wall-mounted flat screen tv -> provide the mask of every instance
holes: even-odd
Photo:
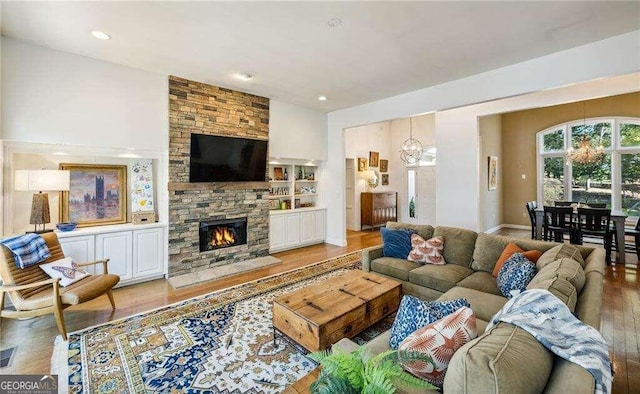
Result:
[[[191,133],[189,182],[237,182],[266,181],[267,149],[268,142],[264,140],[259,140],[198,134]]]

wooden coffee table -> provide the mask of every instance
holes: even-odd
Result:
[[[313,352],[325,349],[343,338],[350,338],[397,310],[401,295],[401,283],[360,270],[351,270],[341,275],[278,297],[273,303],[273,316],[274,338],[276,329],[305,348]]]

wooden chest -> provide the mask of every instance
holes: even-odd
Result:
[[[397,310],[401,296],[401,286],[399,282],[359,270],[352,270],[344,274],[298,290],[275,299],[273,306],[273,327],[311,351],[323,350],[345,337],[350,338],[379,321],[384,317]]]

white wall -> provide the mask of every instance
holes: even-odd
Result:
[[[288,158],[308,160],[327,160],[327,140],[326,136],[327,118],[328,114],[276,100],[270,100],[269,139],[269,156],[276,158]]]
[[[503,171],[502,138],[501,115],[491,115],[479,118],[479,131],[481,147],[481,152],[479,165],[480,173],[480,229],[483,231],[493,229],[503,223],[502,205],[503,185]],[[494,156],[498,157],[498,183],[496,190],[488,190],[488,156]],[[484,188],[482,184],[484,181]]]
[[[640,71],[640,30],[626,34],[440,85],[329,113],[328,120],[328,157],[320,187],[327,190],[333,185],[334,190],[326,196],[325,204],[328,208],[327,241],[339,245],[346,244],[344,221],[344,147],[341,140],[343,129],[428,112],[520,95],[526,95],[482,107],[474,106],[460,110],[451,110],[436,113],[436,144],[438,148],[437,183],[437,224],[459,226],[477,230],[479,226],[479,169],[478,116],[564,102],[571,97],[576,100],[628,92],[638,90],[639,78],[614,82],[596,81],[596,86],[573,85],[567,88],[570,92],[546,90],[601,78],[632,73]],[[538,91],[542,92],[534,95],[526,94]]]
[[[123,147],[162,151],[168,149],[168,80],[167,76],[28,44],[12,39],[2,37],[2,140],[109,147]]]
[[[398,192],[402,185],[402,180],[393,170],[394,165],[397,167],[400,160],[395,158],[395,154],[391,140],[390,122],[384,122],[347,129],[344,132],[344,142],[346,158],[353,159],[357,169],[357,157],[369,158],[369,152],[373,151],[379,153],[379,159],[389,160],[389,166],[387,174],[389,175],[389,185],[382,185],[380,167],[369,167],[370,170],[376,170],[380,176],[379,185],[375,188],[368,187],[366,181],[366,174],[363,172],[356,172],[354,190],[354,197],[352,213],[353,217],[351,221],[355,230],[361,229],[360,211],[360,195],[364,192],[380,192],[393,191]]]

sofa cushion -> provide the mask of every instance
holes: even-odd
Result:
[[[493,276],[497,278],[499,272],[502,267],[507,260],[515,253],[520,253],[530,261],[534,263],[537,261],[542,254],[542,252],[535,250],[530,250],[526,251],[514,243],[509,243],[504,249],[498,259],[492,272]]]
[[[447,263],[459,265],[466,267],[470,267],[473,259],[473,254],[475,246],[475,242],[478,234],[473,231],[465,229],[439,226],[434,231],[433,237],[443,236],[445,244],[444,257]]]
[[[525,290],[527,285],[528,285],[536,274],[536,267],[534,263],[530,261],[521,253],[514,253],[503,265],[497,277],[497,285],[503,295],[509,299]]]
[[[391,328],[391,334],[389,340],[389,346],[395,350],[404,339],[419,328],[423,327],[452,313],[464,306],[469,307],[469,303],[465,299],[461,299],[442,301],[423,301],[410,295],[404,295],[401,301],[394,321]]]
[[[381,232],[383,243],[383,253],[384,257],[391,257],[395,258],[406,259],[411,251],[411,239],[412,231],[405,229],[392,229],[382,228]]]
[[[402,259],[386,257],[381,257],[370,262],[371,271],[376,272],[405,281],[409,281],[409,272],[421,266],[421,264]]]
[[[434,227],[430,225],[419,225],[407,223],[399,222],[386,222],[386,228],[393,229],[408,229],[413,231],[425,239],[429,239],[433,237]]]
[[[472,269],[458,265],[453,264],[449,264],[441,266],[426,264],[414,269],[409,272],[409,281],[416,284],[443,292],[445,292],[454,287],[460,281],[475,272]]]
[[[439,297],[437,301],[449,300],[463,298],[467,299],[478,320],[490,321],[493,316],[506,304],[507,300],[505,297],[497,295],[482,292],[477,290],[456,286]]]
[[[584,271],[579,263],[573,259],[569,258],[562,258],[542,267],[534,278],[531,283],[535,285],[540,282],[557,277],[563,278],[569,281],[577,290],[578,294],[581,292],[585,282],[585,276]]]
[[[444,244],[444,237],[434,237],[426,240],[417,234],[411,234],[411,244],[412,248],[407,258],[407,260],[419,263],[439,265],[445,265],[446,263],[443,256]]]
[[[499,289],[497,285],[497,280],[491,273],[482,271],[477,271],[463,279],[463,280],[457,283],[457,286],[473,289],[483,292],[503,296]]]
[[[492,272],[499,257],[506,246],[510,243],[514,243],[524,250],[538,250],[544,253],[558,244],[551,242],[518,238],[502,236],[490,234],[480,233],[477,238],[473,256],[474,260],[471,267],[477,271],[481,271]]]
[[[577,290],[568,280],[558,277],[553,277],[555,278],[535,282],[537,283],[531,283],[527,286],[527,290],[532,289],[545,289],[549,291],[562,301],[569,309],[573,313],[575,309],[577,301]]]
[[[500,322],[493,328],[480,337],[466,344],[455,353],[449,365],[444,383],[444,392],[461,393],[543,393],[547,381],[552,371],[554,359],[553,354],[542,345],[532,336],[524,330],[508,323]]]
[[[585,262],[579,249],[575,245],[567,244],[563,243],[552,248],[543,253],[536,263],[538,271],[539,271],[545,266],[559,259],[564,258],[570,258],[576,260],[584,269]]]
[[[431,362],[419,361],[410,361],[402,363],[403,368],[413,375],[426,380],[438,387],[442,387],[446,370],[455,351],[471,340],[477,337],[476,319],[472,310],[467,307],[462,307],[453,313],[413,332],[399,344],[398,350],[419,352],[431,357]]]

